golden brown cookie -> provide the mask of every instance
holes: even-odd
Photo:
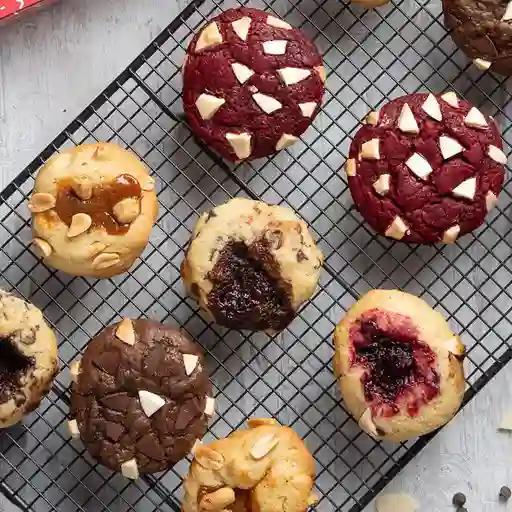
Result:
[[[323,257],[312,238],[304,221],[300,220],[291,209],[242,198],[236,198],[202,215],[196,224],[186,256],[181,267],[181,275],[190,294],[198,299],[201,306],[217,323],[230,328],[239,329],[280,331],[290,323],[302,303],[310,298],[314,292],[319,278]]]
[[[63,150],[52,158],[39,170],[29,205],[33,220],[33,245],[48,265],[73,275],[99,277],[110,277],[124,272],[130,267],[146,246],[157,215],[158,205],[154,188],[155,184],[143,163],[131,152],[111,143],[96,143]]]
[[[49,391],[58,370],[57,346],[55,335],[46,323],[40,310],[33,305],[4,291],[0,290],[0,428],[4,428],[19,422],[25,414],[32,411],[38,407],[42,399]]]
[[[364,295],[348,312],[336,329],[334,338],[335,346],[334,368],[338,378],[342,396],[349,410],[359,423],[360,427],[373,437],[397,442],[425,434],[445,424],[455,415],[461,404],[465,387],[463,365],[464,347],[457,336],[453,334],[444,318],[418,297],[395,290],[373,290]]]
[[[290,428],[281,426],[271,419],[253,419],[248,421],[249,428],[234,432],[226,438],[214,442],[208,445],[196,444],[193,450],[194,459],[184,482],[185,495],[182,505],[182,512],[195,512],[207,510],[211,512],[256,510],[260,512],[305,512],[307,508],[315,503],[316,499],[312,492],[315,475],[315,461],[298,435]]]

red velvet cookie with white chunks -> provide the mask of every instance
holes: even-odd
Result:
[[[457,336],[453,334],[444,318],[420,298],[397,290],[372,290],[352,306],[335,330],[334,341],[335,345],[334,368],[345,404],[362,429],[374,438],[399,442],[433,431],[448,422],[460,408],[465,388],[463,364],[464,347]]]
[[[269,13],[251,8],[238,8],[225,11],[202,27],[190,43],[183,69],[183,102],[190,126],[195,135],[223,157],[232,161],[238,161],[268,156],[293,144],[309,126],[319,111],[324,91],[325,72],[320,54],[313,43],[298,29]]]
[[[452,92],[442,94],[418,93],[400,97],[389,102],[379,110],[368,114],[365,125],[359,129],[352,142],[346,166],[349,187],[357,208],[366,221],[379,233],[397,240],[426,244],[439,242],[452,243],[459,237],[479,227],[496,203],[504,180],[506,156],[503,152],[500,134],[495,122]]]

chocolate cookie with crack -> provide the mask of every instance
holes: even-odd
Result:
[[[57,345],[54,333],[46,323],[40,310],[32,304],[0,289],[0,428],[5,428],[21,421],[23,416],[37,408],[44,397],[50,390],[58,369]]]
[[[112,143],[96,143],[63,150],[52,158],[39,170],[29,205],[32,214],[33,246],[47,265],[76,276],[109,277],[125,272],[134,262],[146,246],[157,215],[158,204],[154,188],[155,184],[144,164],[132,153]]]
[[[124,319],[120,323],[109,326],[89,342],[82,359],[71,366],[72,390],[69,429],[72,437],[80,437],[91,455],[108,468],[120,472],[127,478],[136,479],[140,473],[151,473],[166,470],[188,454],[197,439],[201,439],[206,431],[208,419],[214,414],[214,400],[211,396],[211,386],[202,350],[182,332],[151,320],[136,320]]]
[[[323,262],[323,257],[308,231],[307,225],[289,209],[243,198],[236,198],[203,214],[196,224],[185,258],[181,266],[181,275],[189,293],[198,300],[202,308],[220,325],[235,329],[281,331],[291,322],[301,304],[310,298],[315,291]]]
[[[439,242],[452,243],[460,236],[477,228],[483,223],[487,214],[495,205],[504,180],[506,157],[502,150],[502,143],[496,123],[466,101],[459,98],[452,91],[439,95],[419,93],[397,98],[367,116],[366,123],[357,133],[352,142],[346,167],[349,187],[357,208],[366,221],[379,233],[397,240],[426,244]]]
[[[512,1],[504,0],[443,0],[443,8],[445,25],[456,45],[473,60],[473,64],[480,70],[490,70],[503,75],[512,75]]]
[[[319,111],[324,91],[325,72],[320,55],[314,45],[303,32],[271,14],[253,8],[238,8],[225,11],[202,27],[190,43],[183,69],[183,102],[190,126],[195,135],[228,160],[237,161],[268,156],[293,144],[309,126]]]
[[[290,428],[279,425],[275,420],[267,418],[248,419],[249,428],[236,431],[224,438],[207,445],[197,444],[193,449],[194,458],[183,484],[185,494],[182,506],[182,512],[197,512],[202,511],[219,512],[223,511],[236,512],[256,511],[261,512],[304,512],[317,501],[312,491],[315,475],[315,461],[297,434]]]
[[[453,334],[444,318],[418,297],[395,290],[373,290],[364,295],[347,313],[335,330],[334,341],[335,345],[334,368],[345,404],[363,430],[373,437],[398,442],[425,434],[442,426],[455,415],[461,404],[465,387],[463,365],[464,347],[457,336]]]

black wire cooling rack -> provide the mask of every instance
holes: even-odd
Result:
[[[399,288],[423,297],[447,317],[468,348],[466,402],[512,358],[510,316],[512,301],[507,289],[512,280],[512,269],[509,210],[511,185],[507,182],[498,207],[477,234],[465,236],[453,246],[425,247],[396,243],[371,233],[353,207],[342,170],[351,135],[367,111],[391,97],[414,91],[453,89],[496,118],[501,127],[508,154],[510,137],[510,96],[505,81],[476,71],[454,46],[442,24],[439,2],[406,0],[370,12],[338,0],[256,1],[250,5],[273,11],[309,34],[324,56],[328,77],[323,111],[299,142],[274,157],[237,167],[228,165],[194,141],[182,117],[180,68],[189,38],[207,19],[233,4],[195,0],[92,104],[1,193],[0,264],[3,285],[38,304],[57,332],[62,370],[51,393],[25,423],[0,434],[0,489],[22,509],[38,511],[179,511],[180,483],[189,462],[183,461],[165,474],[145,476],[133,483],[101,467],[86,454],[81,443],[69,440],[66,425],[69,401],[69,364],[78,357],[92,335],[121,316],[146,316],[181,326],[200,342],[208,354],[216,396],[217,415],[207,437],[220,437],[241,426],[248,416],[273,416],[302,435],[317,461],[318,511],[360,511],[432,437],[397,445],[375,442],[363,433],[343,408],[331,368],[333,327],[356,298],[373,287]],[[272,336],[229,331],[204,321],[194,301],[187,299],[178,274],[184,248],[199,213],[240,194],[290,206],[309,223],[327,259],[317,294],[283,334]],[[59,148],[96,140],[111,140],[134,150],[149,166],[157,180],[160,216],[142,260],[125,275],[102,281],[70,277],[42,266],[29,246],[31,237],[27,201],[37,168]]]

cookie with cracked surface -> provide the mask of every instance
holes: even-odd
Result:
[[[236,198],[202,215],[196,225],[184,260],[181,266],[181,275],[189,293],[198,300],[202,308],[218,323],[226,327],[237,329],[281,331],[291,322],[301,304],[311,297],[317,285],[323,261],[323,256],[308,231],[307,225],[290,209],[243,198]]]
[[[144,164],[131,152],[111,143],[96,143],[63,150],[52,158],[39,170],[29,205],[32,216],[33,247],[48,265],[72,275],[105,278],[123,273],[130,267],[146,246],[157,215],[158,204],[154,188],[155,184]]]
[[[211,395],[211,386],[202,350],[183,333],[166,325],[150,320],[135,320],[125,319],[119,323],[109,326],[90,341],[79,364],[72,367],[72,390],[69,429],[72,437],[80,437],[91,455],[108,468],[119,471],[128,478],[135,479],[141,473],[151,473],[166,470],[188,454],[197,439],[201,439],[206,431],[208,418],[214,414],[214,401]]]
[[[32,304],[21,299],[10,293],[0,290],[0,428],[5,428],[21,421],[24,415],[36,409],[44,397],[50,390],[54,379],[58,371],[57,345],[55,335],[44,319],[41,311]]]
[[[290,428],[279,425],[275,420],[266,418],[255,418],[248,420],[249,428],[236,431],[224,438],[207,445],[198,444],[193,451],[194,457],[183,485],[185,493],[182,505],[182,512],[197,512],[205,509],[214,512],[225,510],[232,512],[255,510],[262,512],[304,512],[316,502],[316,497],[311,493],[315,477],[315,461],[298,435]]]
[[[309,126],[319,111],[324,91],[325,72],[317,49],[301,30],[295,28],[270,13],[250,8],[238,8],[225,11],[205,24],[190,43],[183,69],[183,102],[190,126],[195,135],[227,160],[238,161],[268,156],[293,144]]]
[[[471,59],[476,67],[484,71],[489,70],[504,75],[512,75],[512,2],[505,0],[443,0],[444,22],[455,44]]]
[[[336,328],[334,338],[335,347],[334,368],[345,404],[363,430],[373,437],[398,442],[425,434],[442,426],[455,415],[461,404],[465,387],[463,364],[464,347],[457,336],[453,334],[444,318],[420,298],[395,290],[374,290],[369,292],[353,305]]]
[[[502,143],[496,123],[465,100],[458,98],[452,91],[441,95],[421,93],[398,97],[367,116],[365,125],[359,129],[351,144],[346,170],[349,187],[357,208],[366,221],[379,233],[394,239],[415,243],[430,244],[438,242],[453,243],[459,237],[479,227],[496,203],[504,180],[506,157],[502,150]]]

